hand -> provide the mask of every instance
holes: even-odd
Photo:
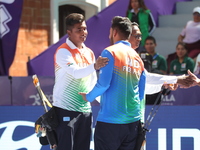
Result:
[[[178,88],[178,84],[163,84],[163,86],[167,89],[173,90],[173,91],[177,89]]]
[[[57,147],[57,145],[55,144],[53,145],[51,145],[51,149],[56,149]]]
[[[181,88],[188,88],[192,86],[194,81],[193,82],[192,76],[188,75],[187,76],[185,75],[180,75],[182,76],[178,76],[177,79],[177,84],[180,85]]]
[[[190,72],[192,71],[188,70],[189,77],[190,75],[191,77],[193,81],[193,82],[192,86],[196,86],[196,85],[200,86],[200,79],[192,73]]]
[[[94,65],[95,70],[98,70],[103,67],[107,65],[109,60],[107,57],[105,57],[99,56],[97,59],[95,64]]]
[[[86,98],[86,93],[80,92],[77,94],[81,95],[84,101],[88,102]]]

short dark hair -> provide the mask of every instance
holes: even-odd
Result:
[[[66,27],[67,30],[71,30],[75,24],[79,23],[83,23],[81,22],[85,21],[85,17],[81,14],[77,13],[73,13],[69,14],[65,19]]]
[[[184,47],[184,49],[186,49],[187,51],[186,44],[183,42],[178,42],[176,46],[177,49],[178,45],[180,45]]]
[[[139,27],[139,24],[135,22],[132,22],[132,26],[136,26]]]
[[[121,35],[124,40],[128,39],[129,38],[131,33],[132,33],[132,24],[128,17],[115,16],[112,20],[112,26],[110,26],[114,29],[117,29]]]
[[[145,39],[145,43],[147,40],[150,40],[154,42],[156,45],[156,40],[153,36],[149,36]]]

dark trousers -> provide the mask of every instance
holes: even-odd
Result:
[[[59,124],[57,128],[56,127],[56,132],[58,141],[58,145],[57,150],[90,150],[91,129],[91,120],[92,114],[90,113],[86,113],[70,111],[59,108],[56,107],[55,109],[58,116]]]
[[[146,103],[147,105],[154,105],[155,102],[158,97],[158,100],[156,104],[157,105],[160,104],[161,101],[161,95],[159,96],[159,94],[160,92],[154,94],[151,94],[151,95],[146,95]],[[159,97],[158,96],[159,96]]]
[[[95,149],[96,150],[133,150],[135,146],[138,134],[138,131],[139,121],[136,122],[127,124],[113,124],[101,122],[97,122],[95,129],[94,137]]]
[[[197,56],[200,52],[200,40],[194,43],[190,44],[188,44],[186,42],[186,47],[188,51],[188,56],[192,58],[198,57]]]
[[[166,89],[163,89],[162,94],[160,94],[160,92],[150,95],[146,95],[146,104],[149,105],[155,105],[153,104],[158,105],[161,103],[162,103],[163,98],[162,95],[166,95],[170,94],[170,91]],[[156,104],[155,103],[158,98],[158,100]]]

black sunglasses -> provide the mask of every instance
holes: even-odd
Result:
[[[194,12],[193,15],[196,16],[200,16],[200,13],[196,12]]]
[[[130,35],[138,39],[142,38],[142,35]]]

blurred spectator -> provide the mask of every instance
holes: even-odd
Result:
[[[152,36],[148,36],[145,41],[145,48],[147,52],[151,55],[153,60],[152,61],[152,68],[151,72],[154,73],[162,74],[166,74],[167,68],[167,64],[166,60],[163,56],[158,54],[155,49],[157,45],[156,43],[156,39]]]
[[[200,75],[200,54],[198,54],[196,61],[196,63],[194,69],[194,74],[196,75]]]
[[[167,68],[167,63],[165,58],[157,53],[155,49],[156,47],[156,41],[154,37],[152,36],[148,36],[145,41],[145,48],[148,54],[150,54],[152,57],[152,64],[151,64],[152,66],[151,71],[148,72],[162,74],[166,74]],[[158,101],[157,103],[158,105],[161,101],[161,94],[159,97],[159,94],[160,92],[153,94],[149,95],[148,93],[146,96],[146,103],[147,105],[151,105],[155,103],[155,102],[158,97]]]
[[[177,56],[176,52],[169,54],[167,58],[167,74],[170,74],[170,66],[171,62],[177,58]]]
[[[150,11],[146,6],[143,0],[130,0],[129,5],[127,10],[126,15],[132,22],[135,22],[139,24],[139,27],[141,31],[142,35],[142,39],[140,47],[135,50],[138,52],[144,50],[144,42],[147,36],[151,35],[154,30],[155,30],[156,26],[153,16]]]
[[[170,67],[170,74],[187,74],[187,70],[189,69],[192,73],[194,68],[194,63],[193,59],[187,56],[187,51],[185,43],[181,42],[178,42],[177,47],[176,45],[176,50],[177,58],[171,62]]]
[[[151,55],[145,51],[143,51],[140,53],[139,54],[144,64],[145,69],[149,72],[152,72],[152,63],[153,59]]]
[[[192,58],[195,58],[200,52],[200,7],[195,7],[193,10],[193,20],[187,22],[187,23],[185,27],[180,34],[177,41],[186,43],[186,47],[188,51],[188,56]]]

